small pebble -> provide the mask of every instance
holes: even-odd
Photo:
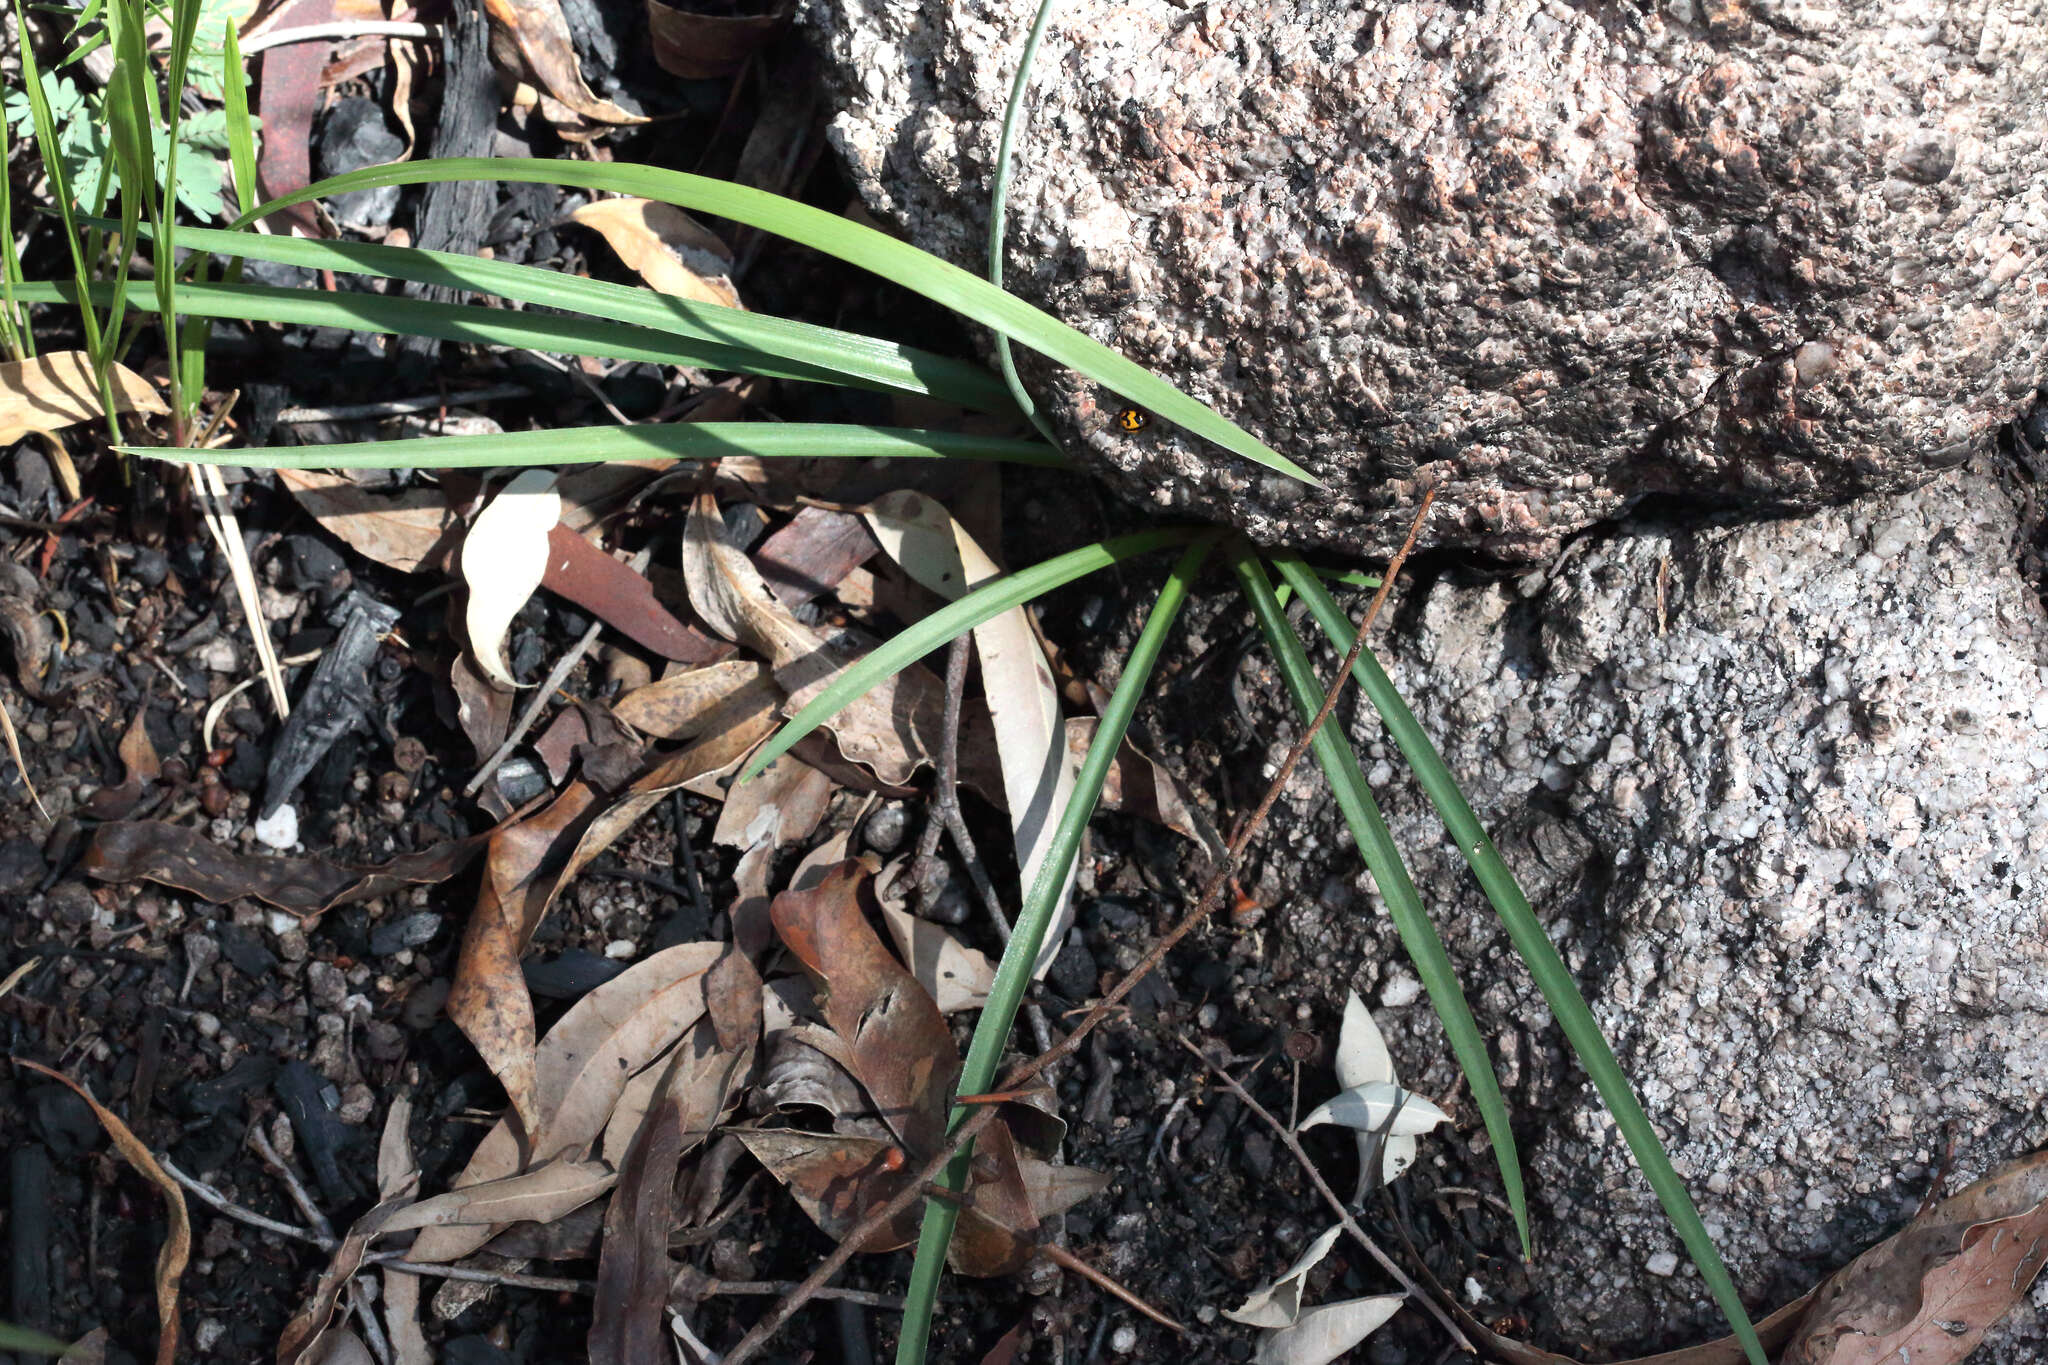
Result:
[[[240,668],[239,655],[234,642],[224,637],[217,637],[197,647],[190,656],[197,663],[211,672],[222,673],[234,673]]]
[[[1196,1020],[1198,1028],[1206,1032],[1214,1030],[1220,1020],[1220,1008],[1212,1002],[1203,1004],[1197,1011]]]
[[[1676,1254],[1667,1250],[1658,1252],[1649,1257],[1645,1264],[1645,1269],[1651,1274],[1665,1278],[1674,1276],[1680,1263]]]
[[[404,950],[425,945],[439,933],[443,923],[443,916],[430,911],[421,911],[378,925],[370,935],[371,952],[378,957],[392,956]]]
[[[1135,1328],[1127,1324],[1115,1329],[1111,1336],[1110,1345],[1113,1352],[1120,1355],[1131,1353],[1137,1345],[1138,1335]]]
[[[298,818],[293,804],[284,803],[269,815],[259,817],[252,825],[252,832],[258,841],[275,850],[288,851],[297,846],[299,839]]]
[[[902,845],[908,829],[908,814],[900,804],[889,804],[881,807],[864,822],[862,836],[869,849],[885,856],[893,853]]]
[[[636,956],[638,949],[633,941],[625,939],[616,939],[607,943],[604,952],[607,958],[615,960],[629,960]]]

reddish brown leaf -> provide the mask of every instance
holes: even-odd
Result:
[[[875,1101],[879,1113],[912,1153],[934,1153],[944,1139],[946,1111],[960,1074],[959,1056],[935,1002],[885,947],[866,919],[874,904],[871,875],[859,861],[840,863],[814,889],[785,892],[775,898],[770,911],[776,932],[818,986],[826,1022],[847,1045],[853,1072]]]
[[[262,199],[278,198],[304,188],[311,182],[309,153],[314,117],[323,103],[320,82],[329,44],[310,42],[281,45],[260,53],[254,112],[260,116],[263,132],[258,155],[257,178]],[[320,25],[333,21],[334,0],[295,0],[274,17],[280,27]],[[299,204],[282,211],[282,216],[313,237],[324,236],[311,204]],[[282,224],[274,217],[273,226],[281,230]]]
[[[729,16],[707,15],[671,7],[660,0],[647,0],[648,27],[656,60],[664,70],[683,79],[722,79],[736,74],[745,62],[775,37],[788,23],[792,7],[786,4],[772,14],[759,16]]]
[[[1880,1362],[1912,1361],[1912,1365],[1955,1365],[1973,1352],[1985,1333],[2022,1298],[2048,1258],[2048,1152],[2034,1154],[1969,1187],[1921,1214],[1911,1225],[1842,1269],[1820,1290],[1784,1356],[1784,1365],[1876,1365]]]
[[[191,1253],[191,1226],[181,1187],[163,1169],[149,1151],[120,1118],[100,1104],[87,1088],[65,1074],[33,1062],[16,1058],[16,1064],[53,1079],[74,1092],[90,1108],[125,1161],[140,1174],[158,1186],[164,1195],[170,1228],[157,1260],[155,1286],[160,1327],[156,1365],[172,1365],[176,1357],[179,1338],[179,1314],[180,1282]]]
[[[881,548],[865,519],[856,514],[807,505],[788,523],[768,537],[755,552],[754,561],[764,581],[785,606],[796,607],[836,588],[851,572],[879,552]]]
[[[694,626],[686,624],[658,602],[647,579],[564,525],[557,524],[548,536],[549,554],[542,586],[577,604],[659,657],[692,664],[709,663],[729,655],[732,649]]]
[[[756,1158],[782,1183],[821,1230],[842,1241],[867,1210],[894,1197],[915,1174],[915,1167],[895,1143],[877,1139],[793,1130],[740,1128],[733,1131]],[[874,1234],[859,1249],[869,1253],[894,1250],[914,1243],[923,1213],[914,1204]]]
[[[578,832],[590,822],[600,797],[588,784],[574,783],[538,814],[503,825],[491,834],[479,899],[466,925],[453,984],[446,1005],[447,1015],[462,1029],[504,1085],[527,1135],[539,1131],[533,1077],[534,1019],[518,962],[547,905],[548,897],[536,888],[547,870],[564,862]]]
[[[388,895],[407,886],[442,882],[464,870],[484,849],[488,835],[453,841],[369,867],[341,866],[316,857],[243,856],[215,842],[201,830],[159,821],[134,821],[100,825],[83,861],[84,871],[100,880],[119,883],[147,880],[179,888],[216,904],[250,896],[307,919],[337,906]]]

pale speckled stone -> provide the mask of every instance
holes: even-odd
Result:
[[[1958,1183],[2042,1144],[2048,1081],[2048,615],[2010,561],[2016,510],[1988,477],[1959,470],[1918,491],[1764,525],[1680,528],[1636,521],[1581,539],[1550,569],[1515,584],[1436,582],[1381,654],[1544,916],[1751,1301],[1793,1292],[1910,1216],[1949,1137],[1956,1141]],[[1510,1104],[1539,1127],[1527,1149],[1544,1287],[1571,1334],[1628,1348],[1685,1324],[1712,1331],[1716,1315],[1692,1272],[1660,1278],[1656,1258],[1681,1250],[1583,1074],[1560,1060],[1543,1010],[1434,815],[1404,778],[1382,791],[1391,825],[1498,1049]],[[1408,980],[1385,920],[1349,931],[1302,912],[1295,957],[1352,962],[1336,980],[1299,989],[1331,997]],[[1446,1094],[1453,1078],[1426,1001],[1383,1017],[1403,1072],[1421,1093]],[[2048,1333],[2025,1305],[1986,1361],[2040,1361]],[[1369,717],[1353,730],[1367,766],[1394,753]],[[1278,822],[1296,830],[1331,819],[1320,794]]]
[[[1235,522],[1265,540],[1385,552],[1406,528],[1418,479],[1444,485],[1432,538],[1518,560],[1542,559],[1572,533],[1657,492],[1728,504],[1806,506],[1913,486],[1981,451],[2042,381],[2048,309],[2048,7],[2040,1],[1930,7],[1917,0],[1675,0],[1653,7],[1536,0],[1063,0],[1038,59],[1035,111],[1014,181],[1009,284],[1065,320],[1175,380],[1323,476],[1329,489],[1311,492],[1156,426],[1135,439],[1110,429],[1103,396],[1042,365],[1026,374],[1115,484],[1134,497]],[[1021,0],[805,0],[804,15],[841,88],[832,134],[870,206],[905,223],[919,243],[979,270],[990,175],[1009,78],[1034,6]]]

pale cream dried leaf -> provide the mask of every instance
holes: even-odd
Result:
[[[473,655],[482,673],[500,688],[511,689],[518,686],[504,665],[501,645],[513,619],[539,587],[545,575],[549,552],[549,533],[560,519],[561,503],[552,470],[522,470],[480,513],[463,540],[461,567],[469,592],[465,623]]]
[[[62,351],[0,365],[0,445],[11,445],[32,432],[52,433],[105,414],[90,357],[84,351]],[[110,380],[117,411],[162,415],[169,411],[146,379],[117,363],[111,367]]]
[[[1262,1337],[1255,1358],[1255,1365],[1331,1365],[1384,1325],[1403,1306],[1405,1295],[1384,1295],[1320,1305],[1302,1312],[1292,1325]]]
[[[974,628],[975,647],[981,663],[985,701],[991,716],[1006,803],[1025,888],[1032,887],[1050,846],[1053,830],[1072,793],[1078,764],[1068,750],[1057,685],[1024,608],[1019,605]],[[901,491],[879,498],[865,511],[868,522],[884,549],[915,582],[950,601],[999,576],[1001,570],[942,504],[917,492]],[[1034,975],[1043,975],[1059,952],[1072,922],[1070,895],[1076,869],[1070,866],[1060,890],[1055,917],[1034,966]]]
[[[276,475],[302,508],[322,526],[365,557],[402,572],[414,572],[446,534],[455,517],[444,493],[438,487],[385,493],[364,489],[341,474],[317,470],[278,469]]]
[[[571,219],[600,233],[622,261],[656,291],[692,301],[737,308],[742,306],[731,276],[733,258],[730,249],[714,234],[679,207],[658,201],[626,197],[597,200],[576,210]]]

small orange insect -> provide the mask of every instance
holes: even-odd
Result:
[[[1115,421],[1118,428],[1127,433],[1136,433],[1147,429],[1151,423],[1151,416],[1138,408],[1128,407],[1121,410],[1117,415]]]

